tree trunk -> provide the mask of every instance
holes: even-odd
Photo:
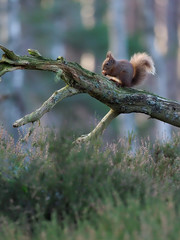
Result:
[[[2,11],[0,14],[1,29],[0,40],[1,43],[8,44],[10,48],[14,49],[19,51],[21,44],[21,27],[18,16],[20,12],[20,5],[19,0],[16,1],[0,0],[0,8]],[[21,88],[23,84],[23,78],[24,72],[23,72],[17,71],[19,72],[13,72],[12,76],[14,79],[14,81],[9,81],[8,84],[8,91],[9,91],[8,95],[10,96],[7,101],[3,103],[3,106],[7,109],[11,108],[11,111],[2,111],[3,113],[3,122],[8,129],[12,133],[16,136],[17,132],[12,132],[12,128],[10,127],[12,123],[13,119],[17,119],[18,118],[22,115],[24,110],[24,106],[21,97]],[[3,94],[6,94],[7,90],[7,87],[6,90],[3,90]],[[1,87],[5,88],[5,86]]]
[[[126,1],[122,0],[109,0],[109,5],[108,9],[109,9],[108,15],[109,19],[109,48],[113,53],[114,57],[117,59],[128,59],[128,52],[127,48],[129,47],[127,45],[128,41],[127,36],[126,15],[125,17],[126,11]],[[130,115],[122,116],[118,117],[118,121],[120,134],[124,136],[124,135],[128,136],[129,133],[133,131],[135,132],[136,130],[135,118],[134,113]]]
[[[156,5],[155,4],[154,0],[139,0],[141,8],[141,12],[143,13],[143,17],[144,29],[145,40],[148,51],[154,60],[155,62],[157,73],[156,75],[157,81],[154,88],[154,92],[164,97],[168,97],[168,81],[166,69],[166,65],[164,59],[164,58],[161,54],[155,47],[155,37],[154,30],[157,23],[156,21],[155,10]],[[156,129],[155,134],[159,133],[158,134],[160,139],[166,138],[166,137],[170,138],[171,136],[171,126],[163,123],[161,122],[156,122]]]
[[[177,78],[177,62],[178,42],[178,19],[179,1],[177,0],[171,1],[173,0],[168,0],[167,9],[167,17],[166,15],[167,21],[167,26],[168,40],[168,44],[167,63],[166,61],[168,72],[167,70],[168,82],[167,86],[168,88],[168,97],[172,99],[177,100],[178,97],[176,96],[178,95],[177,88],[178,83]]]

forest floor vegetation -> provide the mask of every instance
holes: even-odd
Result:
[[[35,131],[27,140],[15,142],[2,127],[0,133],[0,240],[28,240],[32,239],[39,240],[58,240],[62,239],[71,240],[117,240],[121,239],[154,240],[172,240],[179,239],[180,233],[180,134],[174,134],[171,140],[161,143],[157,141],[153,143],[149,140],[137,140],[131,136],[126,139],[121,139],[116,143],[108,144],[104,147],[100,141],[94,142],[87,147],[75,148],[71,144],[73,140],[71,134],[56,134],[51,130],[43,129]],[[132,149],[136,144],[135,151]]]

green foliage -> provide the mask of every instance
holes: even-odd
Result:
[[[64,38],[64,41],[68,44],[72,45],[75,49],[79,49],[79,51],[90,51],[94,53],[98,56],[99,55],[103,55],[105,54],[104,51],[107,50],[108,46],[108,30],[106,25],[102,24],[99,24],[94,27],[90,29],[85,29],[84,27],[80,26],[70,30],[66,35]]]
[[[137,32],[133,35],[129,36],[128,42],[129,50],[129,56],[133,56],[132,55],[137,52],[142,52],[146,51],[145,46],[145,44],[143,42],[143,32]]]
[[[13,140],[2,128],[0,134],[0,186],[1,190],[0,199],[0,239],[6,240],[13,239],[102,239],[159,239],[178,239],[180,232],[179,224],[180,218],[179,208],[180,190],[180,180],[179,176],[180,168],[180,135],[175,135],[172,140],[164,143],[157,142],[153,145],[149,142],[136,142],[134,135],[130,134],[128,139],[121,139],[116,143],[100,149],[95,144],[82,148],[73,148],[71,134],[64,134],[60,137],[46,129],[36,130],[26,144],[20,141],[15,144]]]

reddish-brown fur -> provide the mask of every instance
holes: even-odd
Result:
[[[115,81],[119,86],[119,84],[123,87],[131,87],[136,85],[142,82],[146,77],[148,73],[150,73],[154,74],[155,72],[154,64],[152,58],[145,53],[140,53],[134,54],[130,61],[124,60],[118,60],[120,61],[115,60],[111,53],[112,52],[108,52],[106,58],[103,63],[102,66],[102,74],[106,76],[106,75],[111,79],[109,80]]]

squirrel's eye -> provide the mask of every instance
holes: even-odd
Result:
[[[109,62],[107,62],[106,65],[107,67],[109,64]]]

